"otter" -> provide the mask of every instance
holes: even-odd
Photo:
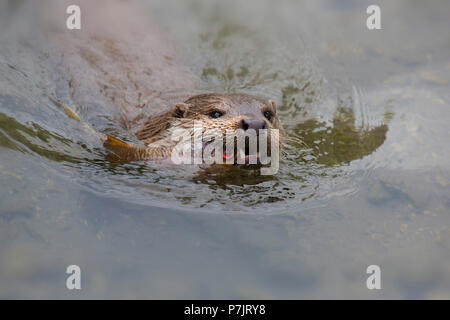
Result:
[[[147,119],[141,127],[134,134],[143,144],[126,143],[108,134],[98,132],[83,121],[83,125],[91,132],[95,133],[109,152],[108,160],[116,162],[141,161],[173,161],[173,155],[175,148],[187,144],[189,151],[193,151],[192,155],[197,151],[203,152],[205,148],[218,142],[222,144],[223,156],[224,163],[236,165],[240,164],[261,166],[260,152],[271,157],[274,150],[278,153],[275,158],[279,160],[280,149],[284,136],[284,129],[278,116],[276,104],[273,100],[267,100],[247,94],[228,94],[207,93],[192,96],[183,102],[177,103],[167,111]],[[52,99],[54,103],[63,108],[70,118],[82,122],[79,116],[66,105]],[[195,124],[201,133],[210,133],[206,139],[200,139],[200,146],[191,144],[193,137],[197,134]],[[249,131],[262,140],[254,140],[256,148],[252,151],[249,137],[245,133]],[[238,150],[237,133],[239,131],[243,132],[244,139],[241,146],[243,150]],[[185,139],[180,141],[180,135],[176,135],[177,130],[183,130]],[[251,163],[250,156],[256,156],[256,163]],[[239,162],[240,151],[243,156],[243,162]],[[267,143],[267,150],[263,148],[262,141]],[[227,140],[226,135],[230,135],[233,140]],[[270,148],[276,143],[277,149]],[[232,146],[230,155],[229,142]],[[261,133],[268,134],[260,137]]]
[[[252,130],[258,138],[263,130],[267,130],[267,155],[271,155],[271,147],[275,138],[279,146],[284,136],[284,129],[277,114],[276,103],[272,100],[267,100],[247,94],[228,94],[206,93],[192,96],[183,102],[177,103],[167,111],[146,119],[142,126],[136,130],[135,135],[143,144],[136,144],[126,143],[107,134],[98,134],[107,150],[111,152],[111,158],[120,161],[156,161],[169,160],[173,153],[174,149],[181,142],[173,137],[176,130],[183,130],[187,135],[187,143],[191,144],[191,138],[195,134],[194,127],[194,121],[199,125],[202,133],[214,130],[213,139],[209,135],[209,140],[202,141],[200,147],[201,151],[210,143],[221,136],[228,134],[234,134],[239,130],[245,133]],[[232,150],[233,158],[228,162],[230,155],[224,152],[223,156],[227,164],[238,164],[238,152],[234,136]],[[243,144],[244,164],[250,164],[251,148],[248,139]],[[261,152],[261,147],[259,143],[255,151]],[[256,165],[261,165],[258,157]],[[222,148],[226,149],[228,145],[224,144]],[[273,132],[278,132],[276,137]]]

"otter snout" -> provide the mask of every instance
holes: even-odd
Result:
[[[245,131],[249,129],[253,129],[257,132],[261,129],[267,129],[267,125],[265,121],[264,120],[256,119],[242,119],[239,124],[239,128],[243,129]]]

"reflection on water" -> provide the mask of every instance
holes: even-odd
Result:
[[[296,126],[295,131],[296,135],[301,138],[302,145],[297,148],[301,148],[303,144],[310,147],[315,161],[328,166],[342,164],[347,164],[354,160],[360,159],[365,156],[369,155],[382,145],[386,138],[388,127],[388,123],[369,129],[355,127],[355,117],[352,109],[341,107],[337,107],[334,117],[331,125],[312,119],[306,121]],[[387,117],[391,117],[388,113]]]
[[[80,162],[84,159],[70,155],[73,151],[74,146],[73,142],[57,134],[52,133],[33,122],[29,127],[20,123],[14,119],[0,112],[0,125],[1,129],[0,136],[0,146],[25,153],[30,151],[49,160],[59,162]],[[79,150],[86,146],[79,145]]]
[[[365,4],[348,1],[339,5],[326,1],[302,3],[283,1],[283,6],[272,1],[223,2],[202,0],[175,2],[153,0],[122,3],[84,14],[86,21],[96,22],[75,36],[55,25],[45,23],[51,4],[44,2],[40,12],[30,1],[15,2],[4,11],[18,18],[1,21],[0,47],[0,297],[231,298],[433,298],[450,296],[449,219],[450,174],[448,138],[450,68],[448,35],[450,6],[444,0],[429,5],[381,2],[385,32],[370,32],[360,25]],[[276,100],[286,133],[279,173],[273,176],[261,176],[257,170],[219,167],[200,169],[193,166],[166,168],[143,162],[113,163],[97,139],[78,122],[71,119],[54,103],[55,98],[71,106],[90,126],[129,142],[137,142],[132,132],[148,116],[198,92],[244,92]],[[81,292],[72,293],[64,289],[66,266],[78,263],[85,276]],[[383,290],[372,293],[365,288],[366,269],[369,264],[381,265]],[[119,7],[122,25],[104,23],[117,16]]]

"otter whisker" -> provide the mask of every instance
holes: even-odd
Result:
[[[304,147],[309,149],[310,147],[301,139],[297,137],[293,136],[285,136],[284,138],[287,144],[294,143],[302,145]]]

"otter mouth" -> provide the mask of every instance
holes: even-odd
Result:
[[[225,163],[229,162],[229,159],[233,158],[233,164],[236,165],[246,165],[246,166],[250,165],[254,165],[261,166],[260,155],[259,153],[253,154],[249,154],[249,153],[244,151],[244,150],[239,151],[244,153],[243,161],[244,159],[243,163],[239,163],[238,161],[239,157],[237,153],[232,152],[228,153],[225,151],[223,153],[223,162]],[[256,157],[256,162],[255,160]]]
[[[228,148],[226,144],[223,144],[222,149],[222,164],[230,164],[239,166],[254,167],[258,167],[262,166],[260,150],[259,143],[256,148],[251,149],[247,140],[243,148],[239,148],[235,145]],[[203,150],[215,142],[213,140],[203,142]],[[270,157],[270,146],[265,154]],[[216,156],[215,154],[216,150],[213,150],[211,154],[212,158]]]

